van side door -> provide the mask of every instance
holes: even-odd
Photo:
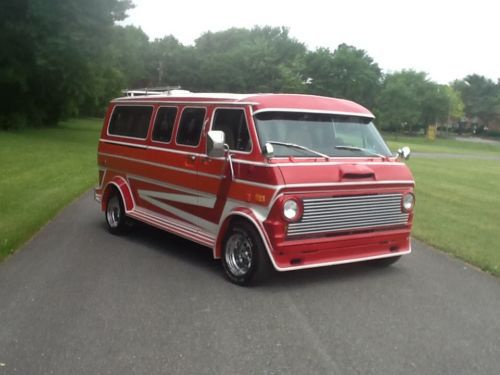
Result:
[[[198,179],[201,193],[210,198],[206,202],[212,204],[200,210],[200,216],[215,225],[213,234],[216,234],[218,226],[231,193],[232,188],[238,175],[238,169],[235,167],[235,174],[232,179],[228,157],[212,157],[208,156],[205,148],[205,153],[200,162],[199,167]],[[206,129],[205,134],[210,130],[219,130],[224,132],[225,136],[225,141],[234,160],[249,154],[252,152],[252,144],[249,133],[246,115],[244,108],[226,107],[216,107],[212,113],[211,120],[211,126]]]

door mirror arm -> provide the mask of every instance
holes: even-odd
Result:
[[[231,180],[235,179],[234,178],[234,168],[233,164],[232,155],[228,144],[224,144],[226,158],[229,163],[231,175],[230,176]]]

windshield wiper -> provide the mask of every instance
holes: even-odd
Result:
[[[343,145],[339,145],[334,147],[336,149],[342,150],[357,151],[364,152],[372,156],[376,156],[380,157],[384,159],[387,159],[387,156],[380,154],[364,148],[353,146]]]
[[[303,151],[309,152],[314,154],[318,156],[325,157],[323,158],[329,159],[329,156],[327,155],[311,149],[304,146],[298,145],[299,144],[290,143],[275,141],[267,141],[266,143],[283,146],[291,148],[294,148]]]

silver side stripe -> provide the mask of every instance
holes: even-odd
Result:
[[[204,192],[197,190],[186,188],[186,187],[168,183],[161,181],[129,174],[127,177],[130,179],[144,182],[152,184],[163,187],[168,189],[180,191],[186,194],[190,194],[190,195],[202,197],[215,199],[216,195]]]
[[[210,233],[217,233],[218,225],[204,219],[201,219],[199,216],[188,213],[185,211],[177,208],[149,195],[148,196],[149,191],[139,190],[138,192],[140,197],[149,203],[168,212],[173,214],[190,223],[195,225]],[[143,193],[146,192],[146,194]]]
[[[197,228],[186,223],[173,219],[168,219],[146,209],[138,208],[129,214],[129,215],[138,219],[142,219],[151,224],[167,230],[199,243],[206,246],[213,247],[216,238],[211,234],[201,231]]]
[[[166,193],[162,192],[146,190],[139,189],[138,191],[140,198],[154,200],[156,201],[160,199],[189,204],[209,208],[214,208],[216,200],[217,198],[213,197],[195,196],[183,194]]]

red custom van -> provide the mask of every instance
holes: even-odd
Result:
[[[414,180],[410,171],[399,158],[408,158],[409,148],[404,148],[393,156],[372,121],[374,117],[370,111],[351,101],[317,96],[278,94],[197,94],[181,92],[119,98],[110,102],[98,146],[99,185],[95,191],[96,200],[101,203],[109,230],[113,233],[124,232],[128,216],[204,245],[212,250],[214,258],[220,258],[227,276],[232,282],[242,285],[260,281],[272,268],[283,271],[363,261],[384,265],[389,265],[411,251],[410,236],[413,218]]]

